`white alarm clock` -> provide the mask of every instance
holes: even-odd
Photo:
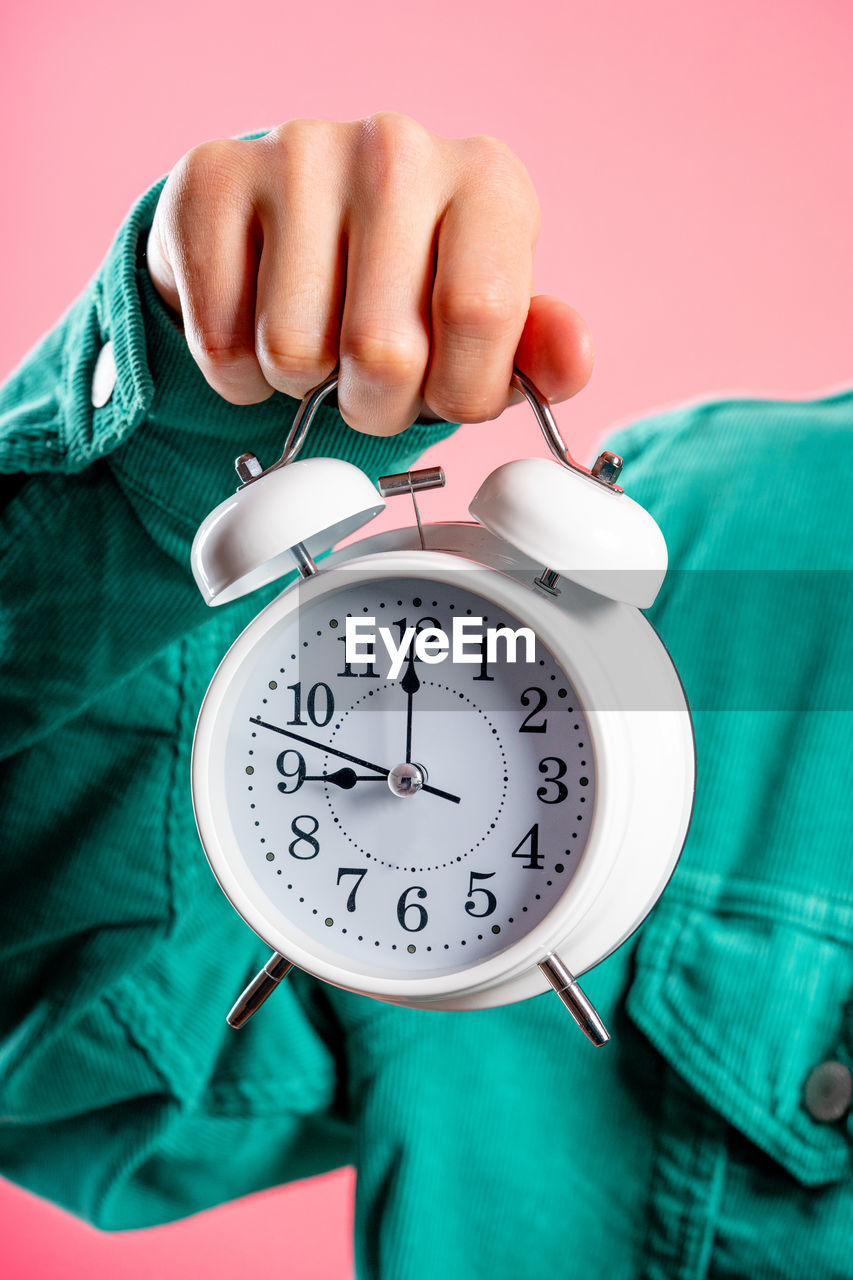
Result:
[[[528,399],[554,456],[506,463],[490,474],[469,506],[475,522],[421,525],[414,493],[445,482],[439,467],[371,481],[356,466],[329,457],[295,461],[318,404],[338,385],[336,373],[304,397],[279,460],[265,471],[251,453],[236,461],[242,486],[203,521],[191,550],[194,576],[209,605],[230,601],[297,568],[299,576],[251,622],[230,648],[209,685],[198,719],[192,758],[192,799],[202,844],[221,889],[274,954],[227,1016],[240,1026],[294,964],[328,983],[386,1001],[425,1009],[472,1010],[517,1001],[553,988],[593,1043],[604,1044],[609,1034],[576,978],[606,957],[636,929],[664,890],[686,839],[694,793],[695,753],[689,709],[673,661],[641,609],[652,604],[666,571],[666,547],[657,523],[616,484],[622,460],[605,452],[590,471],[572,460],[547,403],[518,369],[512,383]],[[315,564],[313,558],[374,517],[392,494],[412,494],[418,525],[356,542]]]

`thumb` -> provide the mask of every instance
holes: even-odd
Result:
[[[531,380],[549,401],[560,402],[573,396],[587,384],[593,369],[594,353],[591,333],[583,317],[571,306],[553,295],[538,294],[531,297],[528,314],[516,352],[515,363]],[[514,392],[513,403],[521,398]]]

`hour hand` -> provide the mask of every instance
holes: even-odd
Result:
[[[386,777],[380,773],[357,775],[354,770],[345,766],[331,773],[316,775],[305,775],[302,781],[321,781],[335,785],[345,790],[352,789],[359,781],[384,782]],[[279,784],[279,790],[285,791],[289,790],[285,784]]]

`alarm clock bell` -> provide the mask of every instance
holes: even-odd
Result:
[[[561,575],[603,596],[645,609],[653,603],[667,570],[666,542],[655,520],[616,484],[623,462],[617,455],[603,452],[589,470],[571,456],[547,403],[527,377],[516,368],[511,385],[529,401],[555,460],[530,458],[506,462],[487,476],[468,509],[481,525],[544,567],[536,584],[550,592]],[[265,471],[253,453],[244,454],[234,463],[242,486],[205,517],[192,546],[192,569],[201,593],[210,605],[226,604],[296,569],[305,577],[314,572],[313,557],[344,539],[384,509],[386,497],[444,484],[440,468],[380,479],[377,488],[358,467],[339,459],[319,457],[295,461],[319,404],[337,387],[337,371],[306,396],[290,430],[281,457]]]

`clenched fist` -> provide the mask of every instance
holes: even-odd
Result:
[[[276,389],[299,398],[339,366],[338,407],[348,425],[374,435],[396,434],[424,414],[462,423],[496,418],[516,395],[508,390],[513,364],[517,362],[550,400],[563,400],[583,388],[591,372],[592,350],[588,329],[577,312],[555,297],[533,294],[533,260],[539,225],[538,199],[523,164],[506,145],[488,136],[441,138],[402,114],[384,112],[350,123],[292,119],[259,140],[218,140],[195,147],[176,165],[161,194],[148,244],[149,273],[161,297],[182,319],[190,350],[212,388],[236,405],[261,402]]]

